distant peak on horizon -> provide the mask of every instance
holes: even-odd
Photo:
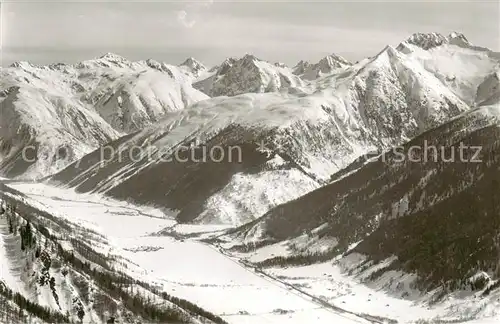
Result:
[[[354,61],[359,61],[365,58],[370,58],[377,55],[377,53],[354,60],[348,59],[346,57],[333,52],[322,57],[319,61],[311,60],[305,58],[296,63],[284,61],[274,57],[270,61],[259,57],[249,52],[239,56],[230,55],[219,61],[221,63],[213,62],[207,66],[193,56],[189,56],[183,60],[181,64],[169,63],[178,66],[185,66],[192,70],[199,70],[206,69],[211,71],[218,68],[234,64],[238,61],[245,64],[252,64],[258,62],[267,62],[271,64],[276,64],[273,62],[281,62],[277,66],[287,66],[293,69],[305,70],[308,66],[319,64],[323,66],[346,65],[352,65]],[[447,35],[443,33],[435,32],[416,32],[403,39],[400,43],[393,47],[397,51],[404,52],[411,50],[409,46],[415,46],[427,50],[447,44],[465,47],[472,46],[479,48],[478,46],[473,45],[463,33],[456,31],[452,31]],[[106,65],[110,63],[121,66],[127,66],[134,63],[140,62],[143,60],[132,60],[114,52],[106,52],[98,56],[73,63],[60,63],[56,61],[52,63],[36,64],[29,60],[22,60],[14,61],[5,67],[16,67],[33,68],[46,66],[50,67],[62,65],[69,66],[76,66],[95,63]],[[155,61],[167,64],[170,60],[166,60],[158,57]],[[492,49],[482,47],[483,51]],[[382,50],[383,53],[387,48],[388,44]]]
[[[454,44],[471,45],[470,43],[463,33],[453,31],[447,36],[437,32],[423,33],[418,32],[411,35],[402,42],[401,42],[399,46],[405,43],[417,46],[423,49],[427,50],[444,44],[448,44],[452,43]]]
[[[183,61],[179,66],[186,66],[192,68],[204,68],[205,66],[203,63],[193,57],[189,57]]]
[[[97,59],[101,59],[116,60],[116,59],[121,60],[127,60],[126,58],[122,56],[111,52],[108,52],[98,57],[97,58]]]

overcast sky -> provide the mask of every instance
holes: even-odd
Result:
[[[500,7],[498,0],[442,1],[303,1],[196,1],[100,1],[90,0],[84,1],[2,0],[1,15],[2,65],[6,66],[15,61],[28,61],[38,64],[57,62],[72,63],[102,55],[107,52],[113,52],[134,60],[151,58],[176,65],[191,55],[208,65],[214,65],[231,56],[237,57],[249,53],[270,61],[280,61],[291,65],[302,59],[315,61],[330,53],[336,53],[354,61],[375,54],[388,44],[395,46],[413,32],[439,32],[447,34],[452,31],[462,31],[472,43],[500,51],[499,26]]]

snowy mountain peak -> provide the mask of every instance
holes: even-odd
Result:
[[[201,62],[192,57],[188,57],[184,62],[179,65],[182,66],[187,66],[192,68],[196,68],[205,67]]]
[[[305,70],[312,64],[307,61],[301,60],[293,67],[293,73],[297,75],[302,75],[305,71]]]
[[[452,38],[460,38],[466,40],[467,40],[467,39],[463,33],[457,32],[453,31],[455,32],[449,33],[451,34],[447,37],[451,39]]]
[[[48,66],[48,69],[55,70],[62,70],[68,67],[68,65],[64,63],[53,63]]]
[[[294,69],[297,68],[302,67],[306,67],[310,65],[311,65],[311,63],[307,61],[301,60],[295,65]]]
[[[329,69],[331,71],[332,69],[339,68],[346,66],[352,65],[351,63],[344,58],[338,55],[334,54],[330,54],[319,61],[318,63],[321,68]]]
[[[236,64],[242,67],[255,67],[257,62],[262,62],[264,61],[251,54],[245,54],[243,57],[235,62]]]
[[[127,59],[119,55],[112,53],[109,52],[97,58],[100,59],[112,61],[119,62],[124,62],[128,61]]]
[[[237,61],[235,58],[229,57],[231,58],[227,58],[218,66],[216,66],[211,69],[210,68],[210,72],[215,72],[216,70],[218,75],[222,75],[226,73],[229,68]]]
[[[260,93],[280,91],[296,87],[300,87],[304,85],[304,81],[290,71],[292,70],[283,65],[275,64],[258,58],[251,54],[245,54],[243,57],[235,59],[231,58],[226,59],[222,64],[210,70],[213,74],[203,80],[196,82],[193,86],[197,89],[212,97],[223,96],[233,96],[245,93]]]
[[[156,122],[167,113],[179,110],[197,101],[206,99],[208,97],[191,87],[191,75],[181,68],[152,60],[132,62],[116,54],[108,53],[102,56],[72,65],[58,63],[47,66],[36,66],[27,62],[18,62],[11,67],[0,70],[0,171],[10,177],[22,176],[36,178],[55,172],[89,152],[112,140]],[[30,141],[37,143],[37,161],[31,165],[24,164],[18,153],[25,145],[29,145]],[[56,154],[60,148],[68,154],[60,155]]]
[[[249,53],[245,54],[241,60],[244,61],[259,61],[259,59],[252,54],[247,54]]]
[[[316,64],[312,64],[306,61],[300,61],[293,69],[293,74],[298,75],[307,80],[313,80],[318,78],[323,75],[332,73],[333,71],[353,65],[344,58],[335,54],[331,54],[324,57]]]
[[[229,57],[225,59],[221,64],[221,66],[227,65],[231,65],[235,63],[237,60],[237,59],[233,57]]]
[[[428,49],[439,46],[447,42],[447,37],[439,33],[415,33],[404,41],[408,43],[422,48],[427,50]]]
[[[17,61],[13,63],[8,67],[15,68],[19,68],[24,69],[35,68],[36,66],[26,61]]]
[[[132,62],[127,59],[124,57],[117,54],[111,53],[107,53],[91,61],[97,62],[97,63],[106,67],[115,66],[121,67],[124,68],[124,67],[128,68],[132,66]]]
[[[175,77],[173,72],[171,68],[173,68],[172,67],[162,62],[159,62],[153,59],[147,59],[144,63],[150,68],[151,68],[158,71],[167,73],[172,79],[175,79]]]
[[[184,62],[179,65],[181,67],[185,67],[192,73],[196,75],[197,75],[201,72],[206,70],[207,68],[200,62],[192,57],[188,57]]]
[[[464,34],[456,32],[452,32],[447,38],[448,38],[448,42],[451,44],[460,45],[471,45],[471,44],[465,36]]]
[[[398,57],[399,54],[398,53],[397,49],[396,49],[390,45],[388,45],[375,57],[378,57],[385,54],[386,55],[387,55],[390,57]]]
[[[447,36],[442,34],[433,32],[434,33],[416,33],[412,35],[399,45],[398,48],[404,48],[406,44],[414,45],[426,50],[446,44],[465,45],[470,45],[470,44],[466,37],[462,33],[454,32]]]
[[[83,68],[92,69],[101,67],[108,68],[116,67],[123,68],[132,68],[132,62],[121,56],[113,53],[107,53],[103,55],[90,60],[86,60],[75,65],[77,69]]]
[[[243,67],[255,66],[255,62],[262,61],[251,54],[246,54],[240,58],[235,58],[231,57],[227,58],[219,65],[214,67],[209,70],[211,72],[215,72],[219,76],[225,75],[230,69],[237,66],[239,70]]]

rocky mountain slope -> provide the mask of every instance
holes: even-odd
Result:
[[[314,80],[324,75],[328,75],[337,70],[351,66],[352,64],[344,58],[340,56],[335,54],[331,54],[323,58],[317,63],[312,64],[306,61],[300,61],[293,69],[293,73],[300,76],[305,80]]]
[[[292,69],[280,64],[271,64],[248,54],[240,59],[230,59],[210,70],[191,57],[177,67],[152,60],[131,62],[120,56],[109,53],[99,58],[72,65],[56,64],[39,68],[25,62],[14,63],[12,67],[2,70],[1,94],[3,127],[1,160],[3,173],[11,177],[18,176],[38,177],[55,172],[95,148],[126,133],[132,133],[158,121],[166,114],[176,111],[208,97],[193,88],[191,84],[211,96],[232,96],[245,93],[282,93],[284,102],[290,96],[335,110],[343,124],[347,119],[355,122],[347,128],[362,128],[358,120],[363,118],[362,124],[372,123],[371,129],[382,127],[388,123],[396,124],[407,123],[399,134],[387,134],[392,129],[377,129],[384,145],[398,137],[403,141],[422,131],[424,123],[434,127],[450,116],[480,103],[486,104],[498,97],[498,55],[486,49],[471,45],[461,33],[445,36],[434,34],[415,34],[395,48],[389,46],[377,55],[353,65],[334,53],[314,64],[302,62]],[[32,144],[36,147],[29,150],[38,159],[32,163],[25,163],[19,158],[23,148]],[[390,111],[372,120],[371,110],[382,108]],[[30,111],[36,106],[37,112]]]
[[[466,102],[477,98],[462,98],[436,76],[436,71],[424,68],[414,52],[410,55],[388,46],[377,55],[336,73],[318,79],[315,83],[316,90],[307,96],[284,93],[245,94],[233,97],[216,97],[191,106],[136,134],[111,144],[114,156],[101,161],[102,151],[96,151],[55,176],[53,180],[84,192],[103,192],[115,197],[134,200],[139,203],[157,205],[176,211],[180,221],[219,222],[238,225],[260,216],[277,204],[297,197],[327,182],[331,175],[349,165],[354,159],[367,152],[380,151],[404,143],[425,131],[439,125],[471,108]],[[191,161],[188,156],[193,152],[198,157],[213,150],[224,150],[226,159],[235,148],[243,161],[224,161]],[[485,78],[498,68],[498,62],[491,53],[468,48],[466,54],[480,57]],[[464,48],[446,43],[446,49],[436,48],[441,51],[462,53]],[[456,62],[458,71],[465,69],[466,59]],[[176,161],[175,154],[180,151],[188,161]],[[443,57],[442,52],[424,52],[429,56]],[[464,78],[463,84],[473,85],[466,75],[458,75]]]
[[[167,113],[178,110],[207,97],[191,87],[190,82],[195,73],[185,66],[177,67],[152,61],[131,62],[119,56],[109,53],[99,58],[79,63],[75,65],[55,64],[48,66],[35,66],[26,62],[15,63],[10,67],[1,70],[0,87],[0,170],[9,177],[19,176],[36,177],[51,174],[96,148],[127,133],[136,131],[159,120]],[[26,152],[31,155],[27,158],[22,158],[23,150],[27,146]]]
[[[62,168],[69,163],[79,158],[88,152],[111,140],[118,138],[121,134],[108,125],[96,112],[88,109],[83,104],[71,100],[66,97],[43,90],[39,87],[25,86],[10,86],[2,92],[0,116],[0,169],[4,175],[11,177],[22,175],[29,177],[37,177],[41,174],[50,174]]]
[[[435,33],[431,34],[414,34],[396,48],[420,63],[427,71],[431,73],[459,97],[470,105],[475,106],[488,103],[486,100],[498,93],[498,77],[500,53],[494,52],[482,47],[472,45],[463,34],[453,33],[446,37]]]
[[[453,304],[449,313],[467,314],[468,321],[498,314],[500,246],[498,208],[500,109],[500,54],[470,44],[462,34],[414,34],[396,47],[388,46],[372,57],[353,64],[333,54],[316,64],[300,63],[292,69],[280,64],[272,64],[248,55],[240,59],[229,59],[211,70],[191,58],[176,67],[151,60],[131,62],[112,54],[72,66],[60,65],[36,67],[22,62],[2,71],[0,123],[0,170],[9,176],[47,174],[75,161],[46,180],[65,194],[51,197],[32,192],[29,197],[0,184],[0,249],[1,267],[0,302],[20,322],[37,317],[45,322],[79,320],[153,321],[157,320],[202,323],[222,323],[222,319],[185,300],[178,299],[142,279],[155,276],[138,272],[151,268],[162,272],[160,287],[173,287],[168,276],[180,269],[174,263],[161,267],[151,255],[165,257],[178,248],[216,252],[224,268],[237,264],[241,271],[284,284],[284,280],[303,281],[302,266],[331,263],[363,283],[402,299],[407,298],[431,306],[447,297],[469,297],[479,302],[471,304]],[[285,283],[286,289],[299,292],[317,307],[338,311],[320,292],[305,292],[310,286]],[[183,276],[192,269],[186,265],[174,286],[182,292],[215,289],[200,276],[196,287]],[[116,229],[116,215],[143,231],[115,231],[112,238],[100,235],[98,229]],[[143,206],[120,213],[107,201],[109,197]],[[392,323],[390,318],[373,316],[355,311],[355,322]],[[99,202],[63,200],[74,188],[80,197],[99,197]],[[34,143],[34,160],[27,165],[21,154],[22,148]],[[204,228],[235,227],[226,233],[195,233],[194,227]],[[273,309],[258,316],[291,316],[285,309]],[[284,266],[300,274],[285,279],[279,269]],[[162,216],[146,214],[149,205],[162,210]],[[225,290],[235,288],[233,281],[223,280]],[[48,204],[35,207],[33,196]],[[152,246],[137,247],[142,238]],[[256,278],[244,282],[253,288]],[[178,227],[187,231],[186,236],[176,231]],[[242,312],[223,316],[247,316]],[[275,277],[264,271],[279,271]],[[195,243],[183,240],[200,239]]]
[[[222,64],[211,69],[207,77],[194,83],[193,86],[211,97],[222,96],[233,96],[245,93],[259,93],[285,91],[292,91],[292,89],[299,89],[295,91],[301,91],[300,89],[307,86],[307,82],[292,73],[289,68],[273,64],[262,60],[252,55],[248,54],[239,59],[230,58],[224,61]]]
[[[335,260],[349,271],[362,276],[367,283],[384,282],[383,288],[407,297],[408,290],[416,290],[424,294],[428,292],[436,299],[458,290],[472,291],[484,296],[499,288],[500,271],[500,228],[498,206],[499,161],[500,107],[495,105],[477,108],[415,138],[400,148],[390,150],[379,156],[353,166],[351,172],[334,176],[331,183],[292,201],[274,208],[259,219],[238,229],[234,234],[249,248],[282,242],[288,252],[257,262],[261,266],[278,266],[306,264]]]
[[[201,73],[198,79],[194,84],[194,87],[212,97],[221,96],[233,96],[245,93],[253,93],[282,92],[296,94],[309,94],[316,89],[314,81],[323,76],[330,76],[352,65],[352,64],[342,57],[335,54],[328,55],[316,63],[312,63],[301,61],[293,68],[289,68],[285,65],[281,63],[271,63],[260,59],[252,55],[248,54],[243,57],[238,59],[234,58],[228,58],[221,65],[213,67],[205,73]]]

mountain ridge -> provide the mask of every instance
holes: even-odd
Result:
[[[500,177],[500,54],[471,44],[462,34],[416,33],[396,46],[388,45],[374,56],[352,63],[333,53],[313,64],[302,61],[292,67],[263,60],[251,54],[229,59],[210,69],[191,57],[176,66],[151,59],[133,62],[112,52],[79,63],[38,66],[22,61],[0,72],[0,176],[42,178],[41,183],[0,179],[0,258],[5,259],[0,276],[0,323],[6,308],[9,319],[21,322],[38,316],[42,321],[121,322],[167,320],[194,323],[220,323],[271,318],[274,322],[311,320],[348,323],[425,323],[473,320],[478,324],[488,317],[499,317],[500,277]],[[465,151],[466,158],[480,158],[479,162],[440,159],[427,161],[429,145],[441,148],[445,157],[462,157],[461,145],[481,148],[480,152]],[[28,163],[23,153],[30,147],[32,161]]]
[[[358,157],[371,151],[381,151],[406,142],[426,131],[440,125],[472,108],[436,76],[435,71],[427,69],[413,56],[401,52],[389,45],[374,57],[345,68],[338,73],[321,77],[310,94],[281,92],[241,94],[233,97],[221,96],[202,101],[166,118],[160,123],[134,135],[134,139],[115,147],[126,155],[138,143],[155,143],[151,148],[140,145],[142,151],[150,148],[153,152],[164,146],[173,149],[167,154],[173,154],[176,146],[185,146],[195,140],[202,146],[214,147],[222,146],[226,151],[230,145],[255,146],[245,152],[253,156],[260,140],[264,140],[272,156],[282,162],[293,179],[292,183],[303,183],[308,190],[327,183],[331,175],[347,166]],[[169,180],[149,179],[155,174],[168,172],[168,168],[177,168],[172,162],[162,163],[157,157],[150,160],[145,156],[138,161],[107,161],[102,165],[97,163],[100,152],[96,151],[83,160],[84,169],[72,166],[54,177],[55,181],[84,192],[106,192],[118,198],[137,199],[140,203],[157,205],[175,210],[183,221],[212,221],[217,223],[221,220],[206,215],[218,215],[235,226],[258,216],[281,201],[273,199],[266,185],[259,185],[266,175],[283,185],[283,197],[288,199],[304,192],[300,191],[290,195],[293,186],[284,185],[283,170],[267,170],[267,159],[257,163],[259,171],[228,171],[219,177],[226,182],[211,188],[205,184],[198,186],[207,192],[200,194],[201,199],[190,207],[178,205],[147,185],[151,183],[162,182],[152,187],[170,188]],[[176,192],[196,179],[203,179],[203,172],[196,174],[189,169],[210,173],[213,168],[203,163],[195,163],[179,172],[186,180],[176,183],[176,189],[168,189],[162,194],[177,196]],[[264,199],[258,204],[231,196],[230,191],[247,190]],[[256,57],[248,55],[238,62],[238,66],[255,66]],[[227,142],[228,137],[245,140],[241,142]],[[236,61],[227,61],[230,70]],[[448,51],[461,51],[453,47]],[[493,62],[486,67],[495,67]],[[299,178],[293,178],[294,171]],[[132,188],[141,188],[142,192]]]

